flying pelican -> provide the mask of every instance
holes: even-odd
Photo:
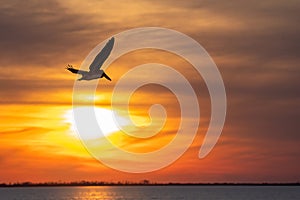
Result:
[[[77,74],[81,74],[83,76],[77,81],[86,80],[91,80],[105,77],[107,80],[111,81],[111,79],[104,71],[100,69],[105,61],[109,56],[113,48],[114,42],[114,37],[112,37],[106,44],[99,54],[97,55],[89,67],[89,71],[85,71],[73,68],[73,66],[68,64],[68,66],[66,69],[73,73]]]

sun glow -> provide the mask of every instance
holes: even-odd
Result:
[[[113,134],[113,133],[121,130],[121,127],[125,126],[130,123],[129,122],[126,118],[116,115],[112,110],[96,107],[93,108],[95,114],[98,125],[101,130],[103,134],[103,135],[95,130],[94,130],[89,127],[89,131],[83,134],[80,134],[80,138],[86,140],[94,139]],[[66,112],[64,116],[65,117],[65,121],[70,124],[71,133],[74,135],[79,136],[79,134],[77,130],[77,125],[74,119],[74,112],[78,114],[82,114],[79,119],[80,119],[80,123],[84,123],[84,121],[89,119],[86,119],[86,113],[93,107],[84,106],[71,109]]]

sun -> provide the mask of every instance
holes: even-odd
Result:
[[[113,133],[120,131],[122,126],[126,126],[130,122],[126,118],[116,115],[112,110],[98,107],[81,106],[83,107],[79,107],[71,109],[66,112],[64,116],[66,122],[70,124],[70,128],[72,135],[76,136],[77,137],[79,136],[76,123],[74,119],[74,112],[77,113],[83,113],[82,117],[87,115],[84,115],[88,110],[93,109],[95,113],[96,118],[98,125],[101,130],[103,134],[103,135],[99,133],[98,134],[96,130],[91,130],[90,127],[87,127],[88,132],[87,130],[84,134],[80,134],[80,139],[88,140],[95,139],[105,136],[107,136]],[[82,119],[82,121],[87,120],[89,119]]]

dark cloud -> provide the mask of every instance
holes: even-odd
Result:
[[[293,19],[296,21],[298,14],[298,10],[300,6],[298,0],[290,0],[286,1],[282,0],[267,0],[262,2],[258,1],[244,1],[234,0],[229,2],[227,1],[210,0],[194,1],[173,1],[169,0],[165,1],[161,1],[155,0],[157,2],[163,4],[167,6],[172,5],[172,8],[179,8],[188,11],[194,10],[199,11],[208,11],[216,15],[220,15],[229,16],[243,20],[249,21],[254,20],[254,21],[262,17],[272,17],[278,19]],[[277,23],[280,21],[272,20],[271,19],[271,23]]]
[[[166,7],[172,4],[172,9],[167,10],[159,15],[161,19],[160,23],[173,26],[176,30],[181,30],[196,39],[201,44],[214,56],[220,55],[233,56],[247,56],[250,62],[259,61],[254,68],[262,66],[270,60],[282,60],[289,61],[293,59],[299,60],[300,47],[299,42],[300,38],[299,13],[300,5],[297,0],[284,1],[279,0],[275,1],[266,1],[262,2],[258,1],[229,1],[174,1],[160,1],[160,3]],[[193,25],[194,29],[174,23],[169,20],[171,17],[182,23]],[[239,63],[239,69],[248,63]],[[211,26],[204,26],[205,22]],[[198,22],[202,19],[203,24]]]
[[[17,0],[15,1],[4,1],[0,8],[0,24],[1,28],[0,37],[1,44],[0,49],[0,65],[7,68],[7,66],[12,65],[23,67],[27,65],[52,66],[56,64],[60,64],[64,58],[64,64],[70,60],[75,61],[82,60],[95,43],[93,39],[100,41],[104,39],[103,31],[109,32],[111,24],[97,22],[97,24],[88,16],[72,13],[68,10],[60,5],[57,1],[52,0],[46,1],[41,1],[31,0],[26,2]]]

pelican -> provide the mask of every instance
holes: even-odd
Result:
[[[66,69],[73,73],[77,74],[81,74],[83,76],[77,81],[86,80],[91,80],[100,78],[104,78],[103,77],[110,81],[111,81],[111,79],[104,71],[100,69],[105,61],[109,56],[113,48],[114,42],[114,37],[112,37],[106,44],[99,54],[97,55],[89,67],[89,71],[85,71],[73,68],[73,66],[68,64],[68,66]]]

